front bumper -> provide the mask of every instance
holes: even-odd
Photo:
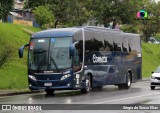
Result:
[[[160,80],[156,79],[154,79],[150,78],[150,85],[153,86],[160,86]]]
[[[36,81],[29,79],[29,89],[33,90],[46,89],[57,89],[55,90],[62,89],[73,89],[73,84],[71,82],[64,80],[65,81],[57,80],[38,80]],[[49,86],[45,86],[46,83],[52,84]]]

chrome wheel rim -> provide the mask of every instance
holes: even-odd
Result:
[[[131,84],[131,81],[129,75],[128,77],[128,86],[132,85]]]

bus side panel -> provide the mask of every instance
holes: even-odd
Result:
[[[93,85],[94,87],[98,86],[109,85],[120,84],[125,82],[125,77],[126,71],[128,66],[125,65],[128,65],[127,61],[123,60],[123,57],[124,59],[126,55],[125,53],[115,52],[92,52],[85,56],[85,65],[86,65],[89,67],[86,69],[91,70],[93,78]],[[100,61],[96,61],[96,60],[106,57],[107,59],[107,61],[105,63],[103,60],[103,62],[99,60]]]
[[[118,32],[120,33],[114,32],[110,32],[106,31],[106,32],[97,31],[95,30],[94,32],[90,30],[91,31],[85,31],[85,65],[88,66],[87,70],[91,70],[93,78],[92,82],[93,86],[111,85],[125,83],[126,81],[126,74],[131,71],[131,76],[133,80],[132,82],[135,82],[136,80],[141,78],[139,73],[141,73],[141,59],[139,56],[141,53],[140,49],[141,50],[138,35],[133,35],[133,34]],[[107,62],[104,61],[105,57],[107,57]],[[136,36],[136,39],[135,37],[131,36]],[[97,61],[94,60],[97,59]]]

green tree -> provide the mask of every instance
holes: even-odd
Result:
[[[90,9],[88,9],[93,11],[94,18],[96,18],[98,23],[100,24],[104,24],[105,27],[108,27],[110,22],[112,22],[113,20],[114,24],[113,22],[113,27],[115,26],[117,21],[121,21],[124,24],[130,24],[134,23],[134,20],[136,16],[136,13],[140,7],[141,7],[143,3],[142,0],[92,0],[92,4]]]
[[[113,3],[112,5],[112,0],[92,0],[89,2],[90,6],[88,4],[89,8],[88,6],[87,8],[90,12],[91,10],[92,18],[96,19],[97,23],[100,24],[104,24],[105,27],[108,27],[109,26],[109,22],[111,22],[113,18],[113,11],[112,13],[113,9],[112,11],[113,7],[112,9]]]
[[[28,0],[30,1],[25,4],[25,8],[29,8],[33,9],[38,6],[42,6],[47,5],[54,15],[56,20],[60,20],[58,21],[63,24],[65,26],[77,26],[81,25],[86,22],[89,18],[90,17],[90,13],[87,9],[86,6],[88,2],[88,0],[84,1],[86,0],[44,0],[46,1],[42,0]]]
[[[159,14],[160,16],[160,3],[156,4],[153,0],[29,0],[28,5],[28,7],[33,9],[38,6],[41,5],[47,5],[54,15],[56,20],[59,20],[65,27],[70,26],[80,26],[88,20],[92,19],[96,19],[96,24],[102,24],[106,27],[108,27],[110,22],[113,22],[113,29],[118,21],[124,25],[123,31],[124,30],[125,31],[144,34],[143,35],[145,40],[147,41],[149,39],[146,37],[150,37],[151,35],[155,35],[159,30],[160,19]],[[140,9],[145,9],[148,13],[149,15],[153,15],[148,17],[151,19],[149,20],[137,20],[136,18],[136,14]]]
[[[68,16],[68,20],[67,22],[71,24],[73,26],[82,26],[83,23],[85,23],[90,19],[91,15],[90,11],[88,11],[87,6],[87,0],[70,0]]]
[[[51,27],[54,21],[54,15],[53,15],[51,10],[48,10],[50,9],[46,6],[39,6],[34,9],[36,10],[33,10],[33,12],[35,16],[36,21],[39,25],[40,24],[41,27],[43,28],[47,27],[48,24],[49,26],[48,25],[49,28],[51,24]]]
[[[7,21],[7,16],[12,9],[13,9],[14,0],[0,0],[0,19],[4,19],[4,21]]]
[[[25,3],[25,4],[24,8],[27,9],[27,8],[32,9],[34,9],[39,6],[44,6],[51,3],[52,0],[27,0]]]
[[[140,30],[142,31],[143,37],[146,42],[149,40],[149,37],[153,36],[157,33],[160,32],[160,2],[156,3],[155,2],[152,2],[148,3],[145,7],[146,12],[147,10],[148,16],[148,20],[143,20],[143,19],[139,22]]]
[[[60,22],[66,26],[80,26],[87,21],[90,16],[90,14],[87,9],[85,5],[86,1],[82,0],[53,0],[55,1],[50,3],[52,4],[49,5],[51,10],[53,11],[53,15],[54,14],[56,19],[60,21]]]

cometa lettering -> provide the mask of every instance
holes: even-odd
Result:
[[[94,53],[93,55],[93,63],[107,63],[107,56],[97,57]]]

